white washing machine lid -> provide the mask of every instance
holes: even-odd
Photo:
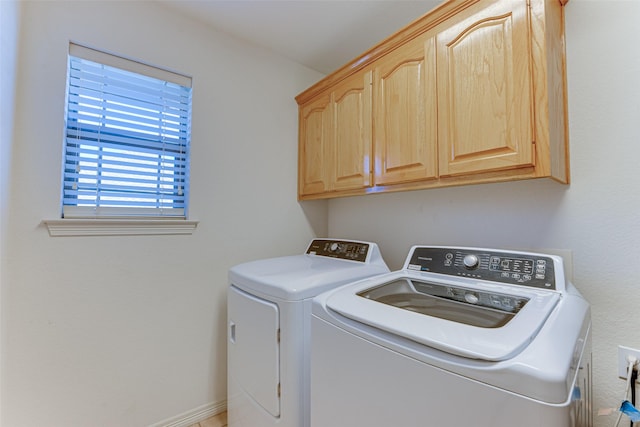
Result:
[[[439,274],[418,273],[407,270],[402,270],[342,287],[332,292],[326,299],[326,307],[346,317],[357,321],[434,348],[463,357],[491,361],[497,361],[510,359],[522,351],[532,341],[562,297],[561,292],[481,282],[464,278],[444,278]],[[428,315],[381,302],[367,297],[369,291],[389,283],[402,280],[434,283],[459,289],[465,289],[472,293],[478,292],[493,293],[520,300],[527,299],[526,303],[506,324],[495,327],[482,327],[445,318]]]
[[[229,282],[246,291],[259,295],[278,298],[287,301],[296,301],[311,298],[327,290],[368,277],[390,272],[380,255],[377,245],[370,243],[372,252],[366,263],[311,254],[295,255],[254,261],[236,265],[229,270]]]

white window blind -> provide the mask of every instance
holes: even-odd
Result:
[[[191,78],[80,46],[71,43],[69,56],[63,189],[63,218],[118,217],[186,217],[189,180],[189,154],[191,115]]]

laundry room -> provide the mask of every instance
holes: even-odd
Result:
[[[387,35],[427,12],[439,2],[263,1],[214,1],[220,14],[227,6],[230,20],[240,9],[247,19],[234,21],[238,32],[215,25],[174,1],[0,1],[0,423],[1,427],[159,426],[186,427],[227,411],[227,301],[230,268],[245,262],[304,253],[313,239],[331,238],[375,243],[390,270],[401,270],[412,245],[492,248],[562,254],[569,278],[591,309],[593,427],[614,426],[626,382],[619,377],[618,346],[640,349],[640,293],[633,264],[640,256],[640,208],[639,173],[632,156],[640,155],[640,36],[634,26],[640,19],[640,2],[633,0],[563,0],[566,79],[569,185],[547,178],[477,183],[302,200],[298,196],[298,96],[368,47],[341,57],[341,41],[362,36],[327,26],[318,34],[309,23],[289,21],[285,28],[274,16],[306,12],[308,20],[319,19],[322,9],[364,14],[365,23],[355,20],[350,25],[382,26],[383,15],[366,15],[366,2],[381,8],[389,2],[414,15],[392,17],[399,22]],[[61,219],[69,49],[72,43],[190,77],[192,94],[188,204],[184,220]],[[276,45],[264,46],[250,26],[290,39],[322,39],[333,47],[312,57],[279,53]],[[331,70],[315,66],[322,61],[334,61]],[[387,37],[360,41],[369,47]]]

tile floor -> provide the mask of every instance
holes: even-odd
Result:
[[[228,413],[224,412],[217,415],[204,420],[198,423],[194,424],[188,427],[227,427],[227,414]]]

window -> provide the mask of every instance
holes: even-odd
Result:
[[[71,43],[69,54],[62,206],[63,218],[120,218],[135,217],[186,218],[189,187],[189,156],[191,113],[191,78]]]

